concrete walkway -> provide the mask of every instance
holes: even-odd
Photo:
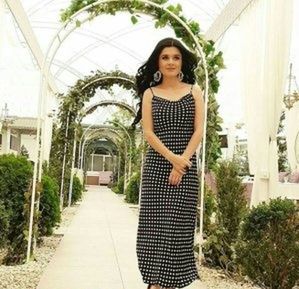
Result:
[[[105,186],[90,186],[84,196],[82,203],[79,208],[70,225],[67,229],[51,261],[43,274],[37,289],[146,289],[147,285],[142,280],[137,263],[137,258],[135,250],[138,218],[136,213],[129,207],[130,205],[124,202],[122,195],[117,195]],[[185,289],[202,289],[206,288],[202,283],[197,280]]]

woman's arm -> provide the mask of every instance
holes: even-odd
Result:
[[[204,116],[204,104],[203,93],[201,89],[198,85],[194,85],[192,92],[195,102],[195,110],[194,127],[194,131],[192,136],[189,141],[187,146],[182,155],[189,159],[190,159],[195,152],[201,141],[203,136]]]

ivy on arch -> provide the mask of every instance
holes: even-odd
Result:
[[[69,172],[71,164],[73,144],[75,136],[78,139],[82,134],[81,121],[85,114],[84,109],[85,104],[95,95],[97,89],[102,89],[107,91],[112,94],[112,86],[116,84],[122,88],[130,92],[132,96],[136,98],[137,96],[134,83],[134,77],[118,70],[109,72],[92,71],[92,74],[78,80],[74,86],[70,88],[70,89],[66,95],[62,94],[57,95],[60,101],[58,116],[58,121],[53,130],[52,145],[50,155],[50,164],[54,177],[61,182],[63,157],[66,152],[66,178],[68,179]],[[67,186],[67,181],[63,183]],[[77,131],[76,136],[75,135],[75,131]]]
[[[104,72],[97,70],[96,72],[92,71],[92,74],[87,76],[83,79],[79,79],[73,87],[69,91],[66,95],[60,95],[60,102],[58,118],[59,118],[62,128],[66,122],[68,117],[70,117],[70,124],[79,123],[83,116],[82,114],[85,103],[89,101],[95,94],[97,89],[102,89],[107,91],[112,94],[112,86],[116,84],[128,91],[134,96],[132,97],[137,97],[134,82],[135,81],[134,77],[123,72],[118,70],[109,72]]]

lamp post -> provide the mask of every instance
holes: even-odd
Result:
[[[298,85],[296,81],[296,77],[293,75],[292,74],[292,63],[290,63],[290,66],[288,80],[289,78],[288,87],[288,93],[285,95],[283,100],[287,109],[291,109],[293,106],[295,102],[299,101],[299,95],[298,91],[299,91]],[[292,91],[292,86],[293,82],[295,86],[295,90]]]
[[[9,125],[14,123],[12,122],[14,122],[16,118],[8,116],[8,107],[6,102],[5,105],[2,111],[0,118],[0,132],[2,132],[2,128],[6,129],[5,136],[3,138],[4,134],[2,134],[2,149],[3,153],[9,153],[10,147],[10,130]]]

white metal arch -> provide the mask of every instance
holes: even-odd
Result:
[[[80,21],[82,25],[90,19],[89,15],[81,20],[80,16],[90,8],[106,3],[117,2],[120,0],[99,0],[83,8],[74,14],[59,30],[55,35],[49,46],[45,55],[41,71],[40,86],[39,99],[38,104],[37,135],[36,140],[37,154],[34,165],[34,170],[32,186],[32,199],[30,213],[29,232],[27,254],[27,262],[29,261],[30,257],[32,233],[34,208],[34,204],[38,167],[38,163],[42,164],[42,153],[39,152],[43,149],[43,138],[40,149],[40,138],[41,122],[44,110],[43,108],[44,104],[44,95],[47,95],[44,83],[47,83],[49,70],[52,62],[59,48],[63,42],[77,27],[75,19],[76,20]],[[207,116],[208,91],[209,85],[207,65],[203,50],[197,38],[187,24],[174,13],[168,9],[163,5],[158,4],[149,0],[139,0],[143,3],[162,10],[166,12],[174,19],[184,27],[193,40],[196,46],[195,51],[200,56],[205,74],[204,93],[205,104],[204,123],[202,148],[201,183],[201,199],[200,222],[200,238],[199,242],[200,258],[202,258],[202,246],[203,237],[202,239],[203,229],[203,207],[204,179],[205,157],[206,136]],[[128,2],[132,2],[135,0],[122,0]],[[52,55],[50,55],[51,49],[54,47]],[[53,46],[57,40],[56,48]],[[40,182],[41,173],[39,173],[39,180]],[[144,13],[143,11],[139,11],[139,13]],[[39,165],[39,169],[41,170],[41,165]],[[65,35],[61,35],[64,31]],[[196,158],[200,158],[198,154]]]
[[[82,147],[82,157],[81,155],[82,160],[82,164],[81,165],[83,169],[84,150],[85,144],[88,140],[93,139],[96,137],[98,137],[98,134],[103,135],[106,133],[104,132],[108,130],[107,129],[99,128],[95,129],[94,130],[94,131],[90,133],[90,137],[89,139],[85,139],[83,144]],[[123,192],[124,194],[127,186],[127,161],[125,157],[124,177],[124,190]],[[111,132],[118,136],[119,139],[121,139],[121,136],[117,130],[113,129],[109,129],[109,132]],[[129,159],[129,165],[128,180],[131,175],[131,159]],[[125,141],[125,156],[127,155],[128,151],[128,147]],[[130,151],[132,151],[132,142],[130,139]]]
[[[120,106],[125,108],[134,115],[135,117],[137,113],[136,110],[126,103],[121,101],[109,100],[102,100],[98,102],[89,106],[83,110],[83,114],[79,121],[80,122],[84,116],[91,112],[89,111],[99,106],[108,104]],[[132,84],[133,85],[134,85],[134,81],[131,80],[131,79],[120,76],[101,76],[89,82],[84,86],[82,88],[82,92],[88,87],[93,84],[100,81],[109,79],[118,80],[122,80]]]
[[[82,118],[84,117],[91,112],[91,111],[99,106],[108,105],[114,105],[118,106],[123,107],[127,110],[134,116],[136,115],[136,110],[133,108],[128,104],[122,101],[112,100],[102,100],[93,104],[88,107],[83,111],[84,115],[83,114]]]
[[[107,133],[111,133],[115,135],[116,136],[118,136],[114,138],[117,140],[121,140],[121,136],[118,131],[113,129],[109,129],[109,130],[101,128],[97,128],[90,132],[89,134],[84,141],[83,145],[82,146],[82,158],[83,160],[84,151],[85,145],[86,147],[86,142],[87,142],[94,139],[99,137],[103,137],[108,138]],[[119,150],[121,148],[115,143],[113,138],[111,136],[110,138],[116,146]],[[127,152],[127,148],[125,143],[126,150]]]
[[[87,138],[93,135],[93,134],[98,132],[101,131],[107,131],[111,132],[115,134],[121,139],[121,136],[117,130],[109,126],[106,127],[104,126],[92,129],[92,127],[96,125],[92,124],[91,125],[87,127],[87,128],[82,135],[79,143],[78,158],[78,168],[83,168],[83,154],[85,143],[89,138]],[[121,125],[121,129],[127,134],[128,138],[130,141],[130,151],[132,151],[132,140],[125,127]],[[76,146],[76,141],[74,140],[73,154],[72,169],[73,171],[74,167],[74,162]],[[126,170],[127,164],[126,166],[127,161],[125,159],[125,176],[124,191],[126,188]],[[131,174],[131,159],[129,159],[129,173],[128,171],[129,177]],[[124,155],[127,155],[127,151],[128,151],[126,142],[125,141],[125,146],[126,154]],[[71,186],[72,184],[72,177],[71,179]],[[90,132],[88,135],[86,133]],[[82,143],[83,140],[83,145]]]

